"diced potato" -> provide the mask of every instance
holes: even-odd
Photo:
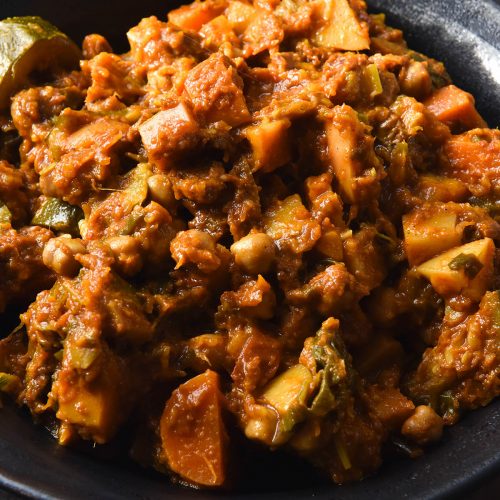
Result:
[[[168,17],[169,21],[182,29],[198,31],[205,23],[207,23],[219,15],[225,9],[225,2],[214,0],[210,1],[196,1],[189,5],[184,5],[176,9],[169,12]]]
[[[367,24],[358,19],[348,0],[322,0],[319,4],[321,14],[323,27],[318,30],[313,39],[318,45],[328,47],[344,50],[350,50],[355,51],[368,49],[370,46],[370,41]]]
[[[479,301],[482,297],[489,286],[493,275],[493,260],[495,252],[495,246],[492,239],[488,238],[484,238],[452,249],[418,266],[417,270],[430,281],[435,290],[440,294],[444,296],[449,296],[460,293],[475,301]],[[462,255],[466,257],[470,256],[478,261],[482,266],[477,274],[473,273],[468,273],[466,266],[461,268],[453,265],[453,260]]]
[[[101,371],[98,377],[90,382],[86,381],[84,372],[77,373],[74,367],[82,365],[80,359],[73,361],[71,357],[75,351],[75,346],[67,339],[64,351],[63,368],[58,374],[54,385],[56,389],[58,406],[56,417],[63,422],[74,425],[82,436],[98,443],[104,443],[110,440],[127,414],[122,406],[121,395],[119,389],[123,379],[123,374],[117,361],[112,355],[107,356],[106,363],[106,369]]]
[[[404,243],[408,260],[411,266],[420,264],[431,257],[460,244],[462,235],[456,228],[457,216],[454,212],[445,210],[425,211],[417,209],[403,217]]]
[[[332,119],[326,122],[326,127],[329,155],[334,172],[339,184],[341,194],[348,203],[358,202],[371,188],[378,177],[376,160],[373,150],[373,143],[366,136],[364,125],[359,121],[356,111],[348,105],[334,107]]]
[[[315,247],[320,253],[326,257],[339,262],[343,260],[343,243],[341,238],[340,233],[337,229],[332,228],[332,229],[323,232]]]
[[[287,245],[296,253],[302,253],[312,249],[314,245],[321,235],[321,227],[312,217],[310,213],[303,204],[299,195],[295,194],[286,198],[285,200],[277,202],[264,214],[263,221],[265,232],[274,239],[278,246],[283,245]]]
[[[240,349],[232,372],[231,377],[236,386],[248,393],[253,393],[255,390],[264,386],[273,378],[279,366],[281,357],[281,350],[279,341],[272,337],[261,333],[255,328]]]
[[[290,144],[288,132],[290,125],[290,121],[286,119],[271,121],[265,121],[249,127],[245,130],[245,134],[252,148],[255,164],[255,170],[261,170],[264,172],[269,172],[287,163],[290,159]]]
[[[436,90],[424,103],[429,111],[442,122],[450,126],[460,125],[468,129],[476,128],[487,127],[486,123],[479,114],[476,109],[474,99],[472,95],[460,89],[454,85],[449,85]]]
[[[152,157],[174,151],[183,149],[193,141],[189,140],[198,132],[199,127],[190,110],[185,103],[181,102],[176,107],[158,112],[153,116],[139,126],[139,132],[145,148]]]
[[[104,150],[110,149],[117,144],[124,141],[129,130],[129,125],[117,120],[112,120],[105,118],[101,118],[85,125],[70,135],[67,140],[65,147],[68,151],[75,150],[92,149],[99,148]]]
[[[219,375],[215,372],[208,370],[178,387],[172,394],[166,405],[160,421],[160,429],[163,453],[170,468],[184,479],[199,485],[210,486],[219,486],[223,484],[225,479],[225,471],[227,436],[222,418],[223,396],[219,388]]]

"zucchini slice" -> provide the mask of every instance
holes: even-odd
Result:
[[[73,41],[49,22],[37,16],[25,16],[8,18],[0,21],[0,110],[8,107],[10,103],[10,97],[25,84],[30,73],[34,71],[42,71],[57,67],[67,68],[78,67],[81,54],[79,49]]]

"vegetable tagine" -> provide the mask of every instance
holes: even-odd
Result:
[[[50,23],[34,16],[0,21],[0,312],[4,318],[20,313],[20,324],[0,341],[0,387],[52,432],[62,446],[113,442],[125,431],[131,457],[188,484],[209,487],[235,485],[227,465],[237,471],[241,447],[279,448],[308,460],[337,483],[356,481],[377,471],[387,453],[401,452],[417,457],[466,411],[486,405],[500,394],[500,130],[489,128],[476,109],[473,96],[453,85],[442,63],[407,48],[401,31],[387,26],[383,14],[368,14],[364,0],[205,0],[172,10],[164,19],[145,18],[127,33],[130,50],[119,56],[102,35],[88,34],[80,49]]]

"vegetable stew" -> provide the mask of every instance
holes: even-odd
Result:
[[[490,403],[500,392],[500,131],[489,128],[476,109],[472,95],[453,85],[442,63],[407,48],[401,31],[387,26],[383,14],[368,14],[363,0],[199,0],[169,12],[165,19],[145,18],[128,32],[129,52],[117,55],[103,35],[89,34],[80,49],[48,22],[34,16],[0,21],[0,34],[10,42],[0,46],[0,315],[20,310],[20,324],[0,341],[0,387],[49,429],[62,446],[112,443],[126,431],[132,458],[189,485],[225,488],[238,464],[239,448],[252,440],[271,452],[279,447],[307,459],[337,483],[356,481],[376,471],[386,455],[398,449],[416,458],[465,412]]]

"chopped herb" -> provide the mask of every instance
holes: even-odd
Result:
[[[454,258],[449,262],[448,266],[451,270],[458,271],[463,270],[463,271],[469,279],[472,279],[479,273],[483,266],[476,256],[472,254],[467,254],[461,253]]]
[[[342,465],[345,470],[347,470],[351,469],[352,465],[344,445],[338,436],[335,436],[334,439],[335,447],[340,460]]]
[[[450,391],[447,391],[439,395],[438,413],[442,416],[447,416],[451,417],[455,414],[458,408],[458,404]]]
[[[317,394],[311,404],[310,409],[311,413],[315,415],[320,417],[324,416],[337,406],[337,399],[333,393],[329,383],[328,376],[328,372],[325,370],[320,370],[321,380],[320,387]]]
[[[374,235],[377,237],[391,244],[393,244],[395,243],[393,239],[387,235],[383,233],[378,232]]]

